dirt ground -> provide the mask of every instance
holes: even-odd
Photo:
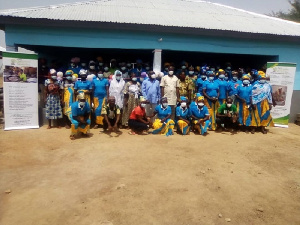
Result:
[[[69,140],[69,129],[55,129],[47,130],[45,126],[36,130],[0,131],[0,225],[7,225],[113,225],[169,224],[174,225],[244,224],[263,225],[269,224],[284,225],[300,225],[300,126],[291,124],[289,129],[271,128],[268,135],[257,133],[253,135],[245,133],[232,134],[228,132],[212,133],[205,137],[192,134],[188,136],[176,135],[169,137],[151,135],[141,136],[131,136],[124,132],[121,136],[102,134],[99,129],[91,130],[93,137],[78,139],[74,141]]]

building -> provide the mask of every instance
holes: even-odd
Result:
[[[258,68],[263,66],[267,61],[300,63],[300,24],[250,12],[218,4],[203,1],[181,0],[100,0],[69,4],[64,4],[46,7],[40,7],[0,11],[0,28],[5,30],[7,49],[24,48],[37,52],[41,57],[58,58],[67,62],[71,57],[79,55],[86,57],[95,57],[99,55],[104,55],[108,58],[113,57],[127,57],[133,59],[138,57],[153,60],[153,49],[161,49],[163,61],[177,61],[182,60],[202,62],[218,61],[219,64],[229,61],[234,65],[248,66]],[[291,113],[291,121],[295,121],[296,113],[300,112],[300,80],[300,71],[298,65],[295,81]]]

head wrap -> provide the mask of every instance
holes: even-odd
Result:
[[[56,73],[56,70],[54,69],[50,69],[50,74],[52,75]]]
[[[252,69],[251,71],[253,75],[258,75],[258,71],[256,69]],[[262,71],[261,70],[261,72],[262,72]]]
[[[262,71],[258,71],[258,77],[259,79],[266,78],[266,74]]]
[[[213,75],[215,75],[213,71],[207,71],[206,73],[208,76]]]
[[[73,71],[71,70],[67,70],[65,74],[66,75],[73,75]]]
[[[78,97],[78,101],[79,100],[85,99],[85,94],[82,92],[80,92],[77,97]]]
[[[79,75],[86,75],[87,74],[87,70],[82,69],[79,71]]]
[[[180,100],[183,101],[187,101],[187,98],[184,96],[180,96]]]
[[[79,74],[73,74],[72,76],[72,80],[73,82],[77,81],[78,75]]]
[[[201,96],[197,97],[197,100],[199,101],[204,100],[204,96]]]
[[[201,94],[199,93],[195,93],[194,96],[194,98],[197,98],[201,96]]]
[[[250,80],[250,78],[248,74],[245,74],[242,76],[242,80]]]
[[[122,72],[118,70],[116,70],[114,74],[116,76],[118,74],[120,74],[122,78]]]
[[[63,77],[63,72],[59,72],[61,71],[57,72],[57,76],[61,78]]]
[[[91,74],[87,76],[87,80],[91,82],[93,81],[94,78],[95,80],[96,76],[93,74]]]
[[[142,79],[143,78],[147,77],[147,73],[146,72],[142,72],[141,75]]]

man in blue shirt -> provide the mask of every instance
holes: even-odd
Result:
[[[71,132],[70,139],[73,140],[75,139],[75,135],[76,135],[81,132],[82,133],[86,136],[88,135],[90,128],[91,120],[90,122],[89,116],[91,111],[89,103],[88,102],[87,103],[85,98],[84,93],[79,93],[78,96],[78,101],[75,102],[71,104],[71,110],[70,119],[72,124],[71,125]]]
[[[211,123],[209,119],[210,115],[207,106],[204,105],[204,98],[205,97],[201,96],[197,98],[197,103],[198,107],[195,107],[191,108],[191,112],[192,122],[194,126],[193,129],[198,131],[200,133],[198,134],[206,135],[207,133],[207,129],[210,125]]]
[[[151,116],[158,103],[160,98],[161,98],[160,85],[159,81],[157,79],[156,81],[156,76],[155,72],[151,71],[149,73],[149,79],[145,80],[144,81],[142,84],[142,92],[143,96],[149,103],[146,107],[146,114],[147,116]]]
[[[238,86],[241,86],[242,85],[242,81],[238,79],[238,72],[236,71],[232,71],[232,80],[229,81],[228,84],[227,88],[228,92],[228,97],[229,97],[233,100],[233,104],[236,105],[237,101],[236,103],[236,97]]]

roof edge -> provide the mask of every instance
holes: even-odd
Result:
[[[145,32],[154,32],[176,34],[188,34],[198,36],[220,37],[231,38],[236,38],[249,39],[254,41],[257,40],[279,41],[290,42],[295,42],[299,43],[300,39],[300,36],[280,35],[272,34],[256,33],[244,32],[221,30],[212,29],[196,28],[157,25],[147,24],[118,23],[106,22],[77,21],[76,20],[75,24],[73,20],[57,20],[43,19],[21,18],[6,16],[0,16],[1,20],[0,25],[5,27],[11,25],[31,26],[36,27],[71,28],[89,29],[91,28],[95,29],[118,30],[125,30]]]

